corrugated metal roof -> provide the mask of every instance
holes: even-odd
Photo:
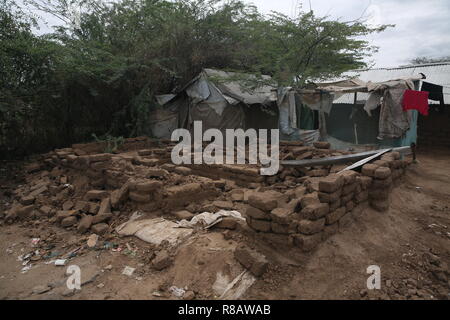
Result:
[[[343,78],[356,77],[364,81],[381,82],[411,76],[415,76],[423,73],[427,78],[423,81],[443,86],[444,98],[445,104],[450,104],[450,62],[446,63],[438,63],[391,68],[380,68],[352,71],[343,74]],[[345,94],[333,102],[338,103],[353,104],[354,98],[354,94]],[[365,93],[358,93],[358,100],[366,100],[369,95]],[[438,103],[440,102],[430,100],[431,104]]]

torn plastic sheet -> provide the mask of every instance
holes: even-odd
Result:
[[[159,246],[163,241],[172,246],[178,245],[182,241],[193,233],[193,230],[179,228],[177,223],[162,218],[158,218],[138,220],[133,215],[130,220],[120,225],[115,229],[118,234],[126,236],[131,236],[133,235],[146,242]]]
[[[218,299],[225,300],[232,300],[239,299],[251,286],[257,279],[246,269],[230,282],[229,281],[228,277],[224,275],[219,271],[216,276],[216,280],[213,286],[213,290],[220,295]]]
[[[185,219],[178,222],[178,226],[182,228],[193,228],[197,226],[207,229],[220,222],[225,217],[231,217],[239,220],[246,221],[238,211],[221,210],[216,213],[204,212],[195,216],[189,221]]]

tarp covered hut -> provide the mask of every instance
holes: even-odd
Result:
[[[172,130],[179,128],[192,129],[194,121],[202,121],[202,126],[204,131],[211,128],[216,128],[220,130],[241,128],[245,130],[249,128],[260,129],[271,129],[278,128],[278,114],[276,88],[270,85],[272,79],[268,76],[262,76],[258,77],[250,75],[209,69],[205,69],[186,85],[175,95],[164,95],[156,97],[160,106],[150,112],[151,128],[153,135],[159,138],[170,138]]]

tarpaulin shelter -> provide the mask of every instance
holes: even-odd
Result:
[[[267,76],[258,76],[210,69],[205,69],[186,85],[175,95],[164,95],[156,97],[160,106],[151,111],[151,128],[153,135],[159,138],[169,138],[174,128],[181,128],[192,129],[194,121],[202,121],[202,126],[204,131],[211,128],[216,128],[220,130],[241,128],[268,129],[278,128],[278,114],[276,88],[271,85],[271,78]]]

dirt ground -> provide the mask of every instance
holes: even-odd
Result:
[[[243,225],[234,231],[217,229],[197,232],[185,242],[178,247],[171,266],[161,271],[150,268],[149,262],[153,254],[153,247],[136,238],[112,236],[103,240],[103,247],[74,254],[66,266],[56,266],[52,263],[45,264],[52,258],[31,261],[32,268],[22,272],[23,264],[18,257],[36,249],[31,242],[34,237],[51,237],[55,251],[66,253],[86,243],[87,238],[54,226],[41,225],[39,221],[0,226],[0,299],[178,299],[171,287],[181,288],[190,293],[183,299],[217,299],[226,285],[245,270],[234,258],[233,251],[241,242],[252,244],[265,254],[270,262],[269,270],[241,295],[239,299],[448,299],[450,295],[449,267],[450,257],[450,151],[431,151],[418,154],[418,163],[412,164],[398,186],[394,188],[390,198],[390,210],[382,214],[367,207],[347,229],[333,236],[309,254],[301,254],[290,248],[276,243],[276,239],[262,239]],[[82,285],[81,290],[74,292],[67,289],[65,275],[68,264],[80,266]],[[368,290],[366,286],[369,265],[378,265],[381,271],[381,290]],[[126,265],[136,269],[131,276],[121,274]]]

